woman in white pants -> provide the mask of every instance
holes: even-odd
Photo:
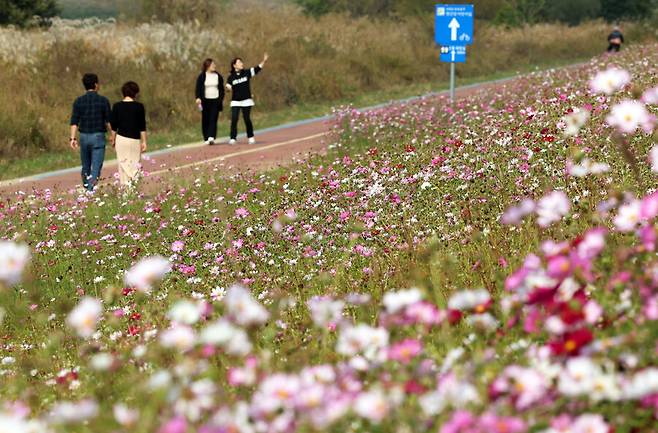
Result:
[[[145,111],[143,104],[135,101],[140,89],[137,83],[129,80],[122,87],[123,100],[114,104],[110,118],[110,122],[112,130],[111,141],[117,153],[120,186],[131,186],[137,178],[141,167],[141,153],[146,151],[147,145]]]

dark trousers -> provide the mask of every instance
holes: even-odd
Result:
[[[202,129],[204,140],[206,140],[211,137],[217,138],[217,123],[219,114],[221,110],[221,101],[218,99],[204,99],[202,103]]]
[[[243,116],[247,132],[247,136],[250,138],[254,136],[253,125],[250,118],[251,107],[231,107],[231,122],[230,139],[237,139],[237,128],[239,117],[240,111],[242,111]]]
[[[615,51],[613,52],[619,52],[620,50],[620,44],[614,44],[610,43],[607,50],[609,52]]]
[[[80,133],[80,143],[79,143],[82,168],[81,173],[82,181],[83,185],[87,190],[92,191],[96,184],[100,175],[104,160],[105,152],[105,133]]]

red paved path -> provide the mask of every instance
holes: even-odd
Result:
[[[172,178],[195,178],[210,170],[214,170],[218,177],[229,172],[266,169],[281,165],[290,164],[293,160],[305,157],[310,153],[320,153],[325,150],[329,135],[330,124],[326,121],[314,121],[306,124],[292,126],[257,134],[258,144],[248,145],[245,138],[239,139],[239,144],[232,146],[221,144],[210,146],[183,146],[165,153],[149,156],[142,161],[144,170],[149,175],[143,187],[149,190],[156,189],[164,181],[170,182]],[[74,191],[80,184],[80,171],[76,171],[35,179],[28,178],[19,182],[13,181],[0,182],[0,195],[7,197],[20,190],[27,193],[48,188],[56,192]],[[500,85],[500,81],[457,89],[456,98],[463,98],[485,87]],[[101,185],[112,181],[108,177],[113,176],[117,171],[115,162],[106,162],[102,171]],[[114,159],[115,155],[113,149],[109,148],[105,159]]]

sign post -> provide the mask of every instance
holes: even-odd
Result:
[[[450,100],[454,101],[455,85],[455,63],[464,63],[466,60],[466,45],[472,45],[473,37],[473,23],[474,9],[473,5],[465,4],[437,4],[435,8],[435,42],[441,46],[441,50],[440,61],[451,63],[450,74]]]

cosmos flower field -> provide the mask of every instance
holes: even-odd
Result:
[[[592,433],[658,432],[658,191],[658,151],[655,128],[658,98],[658,46],[650,45],[569,68],[538,73],[482,90],[452,105],[441,96],[367,112],[339,108],[328,154],[276,171],[220,177],[213,171],[184,185],[165,185],[154,195],[117,195],[111,187],[91,195],[18,194],[0,204],[0,267],[0,433],[72,432],[237,433],[283,432]]]

